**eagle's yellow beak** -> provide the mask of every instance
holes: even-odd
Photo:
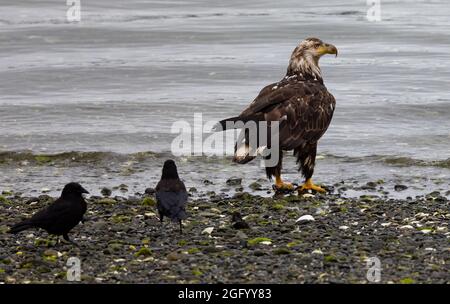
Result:
[[[324,43],[317,49],[317,53],[318,52],[320,56],[327,54],[335,54],[337,58],[338,52],[337,48],[333,45],[332,44],[328,44]]]

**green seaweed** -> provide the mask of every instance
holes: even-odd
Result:
[[[140,248],[135,254],[134,253],[135,257],[140,257],[142,256],[145,257],[151,256],[152,252],[149,248],[145,247]]]
[[[263,237],[256,237],[258,238],[254,238],[247,241],[248,245],[253,246],[254,246],[262,242],[269,242],[273,241],[269,238]]]

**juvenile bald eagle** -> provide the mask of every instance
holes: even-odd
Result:
[[[278,82],[269,85],[262,89],[256,98],[239,116],[226,119],[221,121],[216,129],[223,130],[227,129],[227,122],[235,122],[240,121],[245,123],[251,121],[258,122],[267,121],[270,127],[270,122],[279,121],[279,159],[276,166],[266,166],[266,172],[269,179],[275,178],[275,188],[279,190],[294,190],[293,184],[283,182],[281,177],[282,163],[282,151],[293,150],[299,165],[299,170],[305,178],[305,182],[298,190],[313,190],[321,192],[325,192],[324,188],[314,185],[311,178],[314,170],[318,141],[326,131],[331,121],[335,107],[335,98],[328,91],[324,84],[318,60],[325,54],[338,54],[337,48],[316,38],[308,38],[300,43],[294,50],[291,56],[285,77]],[[247,133],[235,144],[235,155],[233,160],[238,163],[246,163],[257,157],[255,152],[259,147],[250,147]]]

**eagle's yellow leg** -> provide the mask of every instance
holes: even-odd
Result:
[[[290,183],[286,183],[282,181],[281,176],[282,175],[278,175],[276,176],[275,177],[275,187],[279,190],[294,190],[294,186]]]
[[[324,193],[327,191],[319,186],[318,186],[313,183],[311,178],[308,178],[305,183],[300,187],[299,186],[299,191],[308,190],[313,190],[319,192]]]

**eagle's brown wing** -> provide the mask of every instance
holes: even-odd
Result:
[[[239,116],[243,120],[276,121],[280,121],[280,145],[283,150],[290,150],[300,146],[307,142],[313,143],[318,141],[328,128],[332,118],[335,106],[335,99],[327,90],[325,86],[319,81],[301,80],[291,80],[287,79],[277,83],[269,85],[262,90],[258,96]]]

